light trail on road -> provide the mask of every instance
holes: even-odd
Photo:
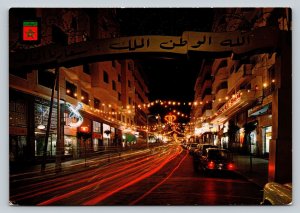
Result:
[[[139,198],[130,203],[130,205],[134,205],[136,204],[147,196],[169,179],[179,167],[186,158],[188,156],[188,152],[186,152],[186,154],[180,161],[176,167],[171,171],[169,175],[156,185],[153,187],[143,195]]]
[[[110,196],[154,174],[175,158],[182,152],[182,148],[177,146],[163,146],[158,152],[147,155],[143,152],[128,160],[119,161],[100,167],[95,167],[73,174],[42,181],[22,186],[17,189],[13,189],[18,193],[11,194],[10,200],[16,203],[28,203],[32,202],[32,205],[96,205]]]

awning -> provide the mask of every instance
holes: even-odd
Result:
[[[248,110],[248,115],[249,117],[260,116],[265,114],[269,112],[269,108],[271,111],[271,106],[272,105],[268,104],[267,105],[260,107],[253,108]]]
[[[126,133],[124,134],[125,138],[125,141],[129,142],[136,141],[136,136],[130,133]]]

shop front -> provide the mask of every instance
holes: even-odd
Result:
[[[34,135],[35,137],[34,144],[35,150],[34,148],[36,158],[39,159],[43,156],[46,136],[47,124],[49,116],[50,108],[50,102],[47,100],[37,97],[35,97],[34,108]],[[47,157],[51,159],[56,156],[57,136],[57,107],[58,106],[54,105],[52,111],[50,128],[49,129],[49,135],[47,143]]]
[[[270,141],[272,140],[272,126],[266,126],[268,127],[264,127],[262,132],[263,138],[263,155],[268,156],[269,154]]]
[[[102,131],[103,137],[103,144],[106,150],[111,144],[110,140],[111,136],[111,129],[110,125],[109,125],[105,123],[103,123],[103,133]]]
[[[14,99],[10,97],[9,104],[9,158],[10,162],[20,162],[24,161],[29,153],[27,152],[28,146],[28,139],[27,141],[28,134],[27,125],[28,121],[27,114],[28,106],[26,100],[22,99],[22,97],[18,97],[17,95],[13,95]]]
[[[103,146],[103,141],[102,130],[102,126],[100,122],[94,121],[93,122],[93,131],[92,135],[93,147],[93,151],[96,152],[101,151],[101,150]]]

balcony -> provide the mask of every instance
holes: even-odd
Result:
[[[215,96],[215,100],[212,105],[214,113],[215,112],[218,110],[219,106],[224,104],[227,100],[225,98],[227,95],[227,88],[222,88],[224,89],[220,89]]]
[[[227,67],[227,58],[222,58],[218,59],[215,59],[213,64],[212,67],[212,75],[214,75],[219,71],[217,70],[223,67]]]
[[[207,105],[206,103],[202,109],[202,115],[203,117],[207,117],[212,115],[212,104],[211,103],[207,103]]]
[[[239,69],[238,71],[231,74],[228,79],[228,93],[231,93],[234,89],[239,88],[239,86],[246,82],[251,80],[253,78],[252,71],[252,64],[243,64]]]
[[[202,94],[206,91],[204,90],[211,89],[212,83],[212,81],[210,80],[205,80],[201,88],[201,90],[200,94],[201,94],[204,95]]]
[[[202,100],[203,104],[208,103],[212,101],[212,95],[210,94],[206,94]]]
[[[217,74],[215,75],[214,80],[212,84],[212,92],[215,93],[217,92],[217,88],[222,82],[227,81],[229,76],[229,72],[228,72],[227,68],[220,68]]]

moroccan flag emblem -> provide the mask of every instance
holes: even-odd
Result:
[[[38,21],[23,21],[23,41],[38,41],[39,37],[38,32],[39,28],[38,30]]]

